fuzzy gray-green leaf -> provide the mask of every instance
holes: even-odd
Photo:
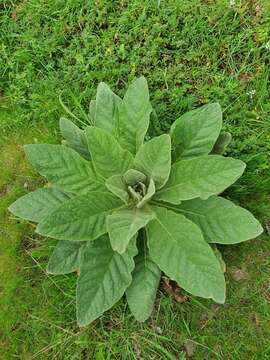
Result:
[[[178,285],[194,295],[212,299],[219,303],[224,303],[225,299],[225,282],[224,277],[221,271],[220,265],[211,248],[204,239],[200,230],[196,225],[182,215],[175,213],[164,208],[155,208],[157,219],[150,222],[147,226],[147,231],[149,251],[151,257],[157,264],[162,271],[173,280],[177,281]]]
[[[171,132],[173,153],[173,160],[190,158],[209,154],[213,147],[217,139],[221,129],[222,123],[222,113],[220,105],[217,103],[210,103],[194,110],[188,112],[183,115],[174,122],[171,128]]]
[[[48,273],[55,274],[53,275],[67,274],[78,270],[80,266],[81,255],[82,251],[85,246],[85,242],[72,241],[60,240],[56,246],[49,260],[47,268]]]
[[[94,125],[95,124],[96,112],[96,100],[91,100],[89,104],[89,113],[88,115],[90,119],[90,124]]]
[[[149,120],[152,109],[149,99],[149,95],[147,82],[144,77],[139,77],[129,86],[122,103],[119,116],[120,136],[119,140],[122,146],[133,154],[136,154],[140,147],[143,143],[149,124]]]
[[[146,175],[139,171],[134,169],[130,169],[123,175],[124,181],[125,181],[127,185],[133,186],[135,184],[139,182],[145,183],[147,180],[147,179]]]
[[[130,284],[132,280],[131,274],[134,268],[134,261],[133,257],[138,253],[134,241],[131,241],[125,253],[121,255],[112,250],[108,236],[104,236],[88,244],[83,253],[82,264],[80,268],[80,275],[77,284],[77,318],[79,326],[85,326],[95,320],[107,310],[111,308],[123,295]]]
[[[132,167],[133,162],[133,158],[131,154],[127,151],[122,148],[115,138],[106,131],[95,127],[87,127],[86,130],[88,144],[96,172],[106,179],[114,175],[120,175],[126,172],[130,168]]]
[[[49,213],[53,211],[66,201],[71,198],[61,191],[55,188],[48,187],[44,188],[38,189],[23,196],[18,199],[12,204],[9,207],[9,211],[13,214],[23,219],[32,221],[39,222],[45,218]]]
[[[129,199],[129,196],[127,186],[122,175],[114,175],[106,180],[105,184],[109,191],[116,195],[118,197],[126,203],[128,203]]]
[[[176,207],[175,210],[180,212],[199,226],[205,238],[209,243],[232,244],[238,243],[257,237],[263,230],[262,226],[248,210],[234,204],[230,201],[218,196],[212,196],[206,200],[196,199],[184,202]]]
[[[242,174],[245,168],[245,164],[241,161],[232,158],[215,155],[207,155],[187,160],[182,160],[175,163],[172,167],[169,179],[164,187],[157,192],[154,198],[157,199],[177,204],[181,202],[181,200],[187,200],[199,197],[205,199],[212,195],[221,193],[223,191],[237,180]]]
[[[52,212],[41,222],[39,224],[36,230],[37,233],[50,237],[62,240],[87,241],[96,239],[107,231],[105,221],[106,216],[119,206],[123,205],[122,201],[113,195],[107,192],[90,192],[73,198],[63,204],[56,210]]]
[[[150,315],[153,309],[154,303],[156,298],[156,294],[160,279],[160,271],[158,267],[155,262],[153,262],[149,255],[146,239],[142,236],[139,236],[138,242],[138,248],[139,252],[135,259],[135,268],[132,274],[132,282],[126,291],[127,302],[132,313],[136,319],[141,322],[145,321]]]
[[[90,154],[87,143],[86,137],[84,131],[81,129],[71,121],[68,119],[62,117],[60,120],[59,124],[61,133],[63,137],[66,141],[66,145],[78,152],[79,154],[85,158],[85,159],[90,160]]]
[[[136,169],[147,175],[149,179],[152,178],[154,182],[157,189],[158,189],[164,185],[168,179],[170,173],[171,163],[171,140],[169,135],[165,134],[158,137],[156,137],[145,143],[139,150],[135,157],[134,164]]]
[[[102,82],[98,85],[97,92],[96,100],[95,117],[95,126],[117,136],[119,132],[119,107],[123,101],[115,94],[114,94],[108,85]]]
[[[222,155],[225,151],[227,147],[231,141],[232,137],[230,133],[228,132],[225,132],[221,133],[215,143],[213,148],[211,152],[211,154],[218,154]]]
[[[33,144],[24,146],[27,157],[38,172],[45,177],[54,185],[67,192],[76,193],[84,193],[88,191],[95,191],[99,190],[104,191],[105,187],[104,181],[97,176],[92,166],[92,163],[83,158],[74,150],[68,147],[60,145],[42,144]]]
[[[108,215],[106,220],[107,226],[107,231],[108,231],[112,248],[120,253],[124,252],[131,238],[133,238],[136,233],[150,221],[154,219],[155,215],[150,209],[146,208],[141,209],[135,208],[125,208],[114,211],[111,215]]]

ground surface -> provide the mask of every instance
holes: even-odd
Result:
[[[0,48],[0,106],[0,359],[68,359],[185,359],[189,354],[182,352],[187,347],[195,359],[270,359],[270,245],[267,231],[259,238],[241,245],[221,248],[227,267],[227,303],[223,306],[216,306],[212,302],[194,298],[184,304],[177,303],[160,290],[153,315],[146,324],[137,324],[123,301],[89,327],[80,330],[76,325],[74,301],[75,289],[75,276],[50,277],[44,270],[54,243],[35,236],[33,227],[17,221],[6,210],[7,206],[19,196],[39,186],[41,180],[26,162],[21,146],[27,142],[59,142],[58,117],[65,112],[59,102],[58,95],[80,119],[84,119],[90,99],[94,97],[97,84],[103,80],[121,95],[127,84],[136,76],[142,74],[148,78],[152,102],[159,118],[152,122],[151,135],[167,131],[171,123],[183,112],[210,101],[219,101],[224,110],[224,129],[230,130],[234,138],[227,153],[248,163],[245,175],[225,195],[252,211],[265,225],[270,218],[269,192],[270,186],[270,103],[269,99],[270,19],[270,1],[243,0],[234,2],[205,0],[133,1],[37,0],[20,1],[2,0],[0,6],[1,43]]]

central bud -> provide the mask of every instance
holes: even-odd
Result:
[[[145,195],[147,191],[147,189],[146,185],[142,182],[139,181],[133,184],[128,186],[128,190],[131,196],[136,200],[141,200]]]
[[[146,186],[145,184],[141,182],[137,182],[137,183],[132,186],[132,187],[134,191],[142,196],[144,196],[146,193]]]
[[[151,198],[155,192],[155,187],[154,183],[152,179],[148,179],[146,175],[145,175],[139,171],[134,169],[130,169],[123,175],[123,179],[128,193],[131,201],[135,204],[137,208],[143,207]]]

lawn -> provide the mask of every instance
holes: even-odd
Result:
[[[60,0],[26,0],[22,1],[2,0],[0,4],[0,79],[0,352],[0,360],[54,359],[58,360],[89,359],[195,359],[256,360],[270,359],[270,168],[270,105],[269,86],[270,64],[270,4],[268,0],[181,0],[112,1]],[[60,139],[58,127],[59,116],[66,114],[62,102],[78,117],[77,125],[85,119],[90,100],[94,98],[97,85],[101,80],[107,83],[122,96],[129,82],[143,74],[148,79],[151,100],[157,116],[152,119],[149,136],[157,135],[168,131],[171,123],[184,112],[212,101],[219,102],[224,110],[224,129],[232,133],[233,139],[226,154],[245,161],[247,166],[244,176],[226,192],[226,197],[252,211],[264,226],[265,232],[258,238],[239,245],[219,247],[226,262],[227,301],[224,306],[192,296],[186,303],[179,303],[165,293],[161,283],[152,317],[142,325],[133,319],[124,300],[88,327],[78,328],[75,318],[75,288],[76,274],[54,277],[46,273],[46,264],[56,242],[35,235],[33,226],[17,220],[7,211],[7,207],[18,197],[40,186],[42,180],[26,161],[22,148],[23,144],[41,142],[58,143]]]

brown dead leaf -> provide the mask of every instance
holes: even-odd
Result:
[[[140,347],[138,342],[134,340],[133,343],[133,348],[137,358],[140,358],[138,359],[142,358],[142,351]]]
[[[242,85],[246,85],[247,84],[251,81],[252,77],[252,74],[247,72],[243,72],[245,73],[240,74],[240,81]]]
[[[257,313],[253,313],[251,316],[251,321],[255,326],[255,327],[259,328],[260,327],[260,323],[261,323],[259,315]]]
[[[161,327],[157,325],[156,320],[155,322],[152,318],[151,320],[151,326],[155,333],[160,334],[164,333],[163,332],[162,328]]]
[[[266,300],[266,301],[270,303],[270,281],[266,281],[263,285],[263,294]]]
[[[1,197],[7,194],[8,190],[8,186],[6,185],[4,185],[0,187],[0,197]]]
[[[186,354],[187,357],[190,358],[194,356],[196,349],[197,346],[195,342],[189,339],[187,339],[184,344],[184,350]]]
[[[182,290],[175,281],[171,280],[167,278],[164,278],[163,287],[164,291],[169,295],[176,301],[180,303],[183,303],[188,301],[189,300],[188,296],[184,295]]]
[[[263,13],[263,8],[262,4],[257,4],[255,7],[255,13],[256,17],[262,17]]]
[[[231,277],[232,275],[233,280],[238,281],[247,280],[249,278],[249,274],[245,271],[240,269],[236,269],[231,272]]]
[[[265,221],[265,225],[268,235],[270,235],[270,219],[268,219]]]
[[[217,315],[217,314],[221,307],[221,305],[217,304],[212,304],[211,309],[207,312],[202,314],[202,315],[199,321],[199,324],[198,324],[200,328],[201,329],[205,328],[211,320],[215,318]]]

